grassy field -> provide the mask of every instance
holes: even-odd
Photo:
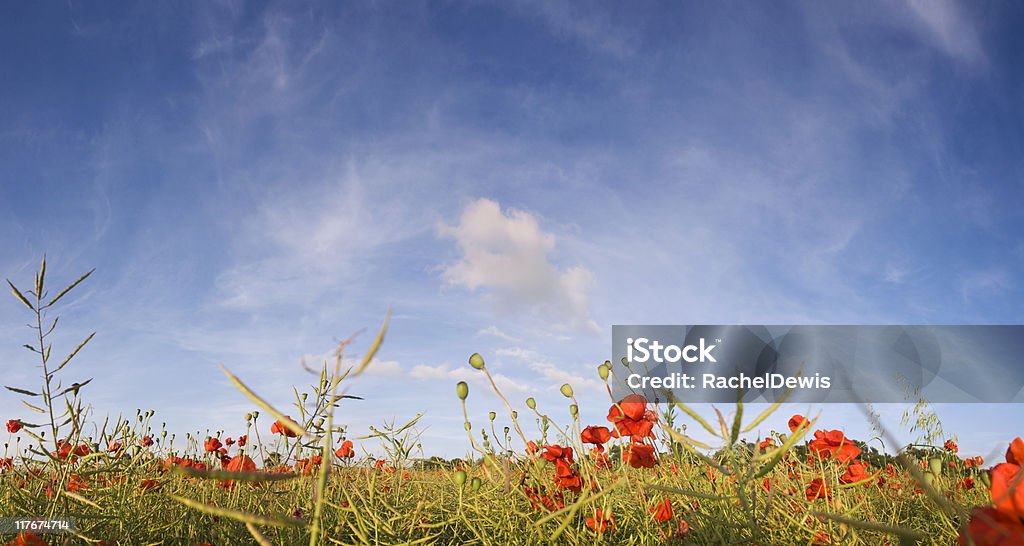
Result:
[[[54,306],[88,274],[50,298],[45,290],[45,261],[31,290],[10,289],[32,315],[35,333],[26,345],[43,369],[38,385],[8,387],[25,402],[25,417],[10,416],[0,479],[0,515],[25,518],[75,518],[74,533],[25,533],[1,537],[7,544],[540,544],[915,544],[1024,545],[1024,487],[1015,488],[1024,475],[1024,441],[1009,442],[1005,462],[962,458],[952,440],[936,446],[919,445],[893,456],[882,453],[832,428],[838,425],[793,415],[787,431],[754,441],[741,439],[781,406],[747,416],[742,405],[706,417],[681,404],[655,407],[636,395],[609,401],[606,422],[582,423],[571,385],[561,386],[568,408],[549,415],[531,399],[525,402],[533,415],[491,412],[485,425],[465,423],[472,460],[412,459],[418,422],[376,429],[371,439],[353,441],[342,436],[342,414],[334,415],[343,383],[359,377],[383,342],[387,321],[359,365],[343,370],[340,344],[337,361],[324,364],[317,382],[298,396],[290,416],[272,407],[229,371],[224,372],[253,403],[253,412],[239,418],[238,432],[176,439],[152,427],[153,410],[120,422],[86,423],[88,384],[64,386],[61,377],[79,349],[52,358],[48,343]],[[684,419],[716,438],[714,446],[695,441],[676,427]],[[384,459],[357,457],[363,442],[385,449]],[[471,399],[467,383],[459,383],[451,395],[461,398],[464,410]],[[483,358],[473,354],[468,364],[489,378]],[[610,380],[607,362],[596,371],[606,383]]]

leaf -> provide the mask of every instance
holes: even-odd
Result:
[[[17,298],[25,305],[31,310],[35,311],[35,309],[25,296],[13,285],[10,280],[7,280],[13,294]]]
[[[46,259],[44,254],[41,264],[40,270],[36,276],[35,283],[35,294],[42,298],[45,272],[46,268]]]
[[[246,521],[246,527],[247,529],[260,546],[273,546],[271,542],[263,535],[262,535],[252,523]]]
[[[93,332],[72,351],[51,373],[55,373],[61,369],[74,358],[81,349],[95,336],[96,332]]]
[[[781,460],[784,454],[801,439],[805,436],[805,435],[816,422],[817,418],[810,421],[805,421],[794,431],[791,434],[781,446],[773,452],[769,458],[767,463],[754,475],[753,479],[760,479],[767,475]]]
[[[45,307],[49,307],[53,305],[66,294],[75,287],[91,275],[95,271],[95,267],[93,269],[83,275],[78,279],[61,291],[60,293],[47,303]]]
[[[696,421],[707,431],[715,437],[720,437],[720,434],[713,429],[702,417],[693,410],[681,402],[676,402],[675,405],[685,413]]]
[[[309,436],[308,432],[288,417],[273,407],[250,389],[222,365],[221,366],[222,370],[239,390],[254,402],[267,411],[278,420],[282,422],[286,427],[299,436]]]
[[[39,396],[39,394],[26,390],[8,386],[5,385],[4,387],[9,390],[16,393],[28,396]]]
[[[818,517],[829,519],[837,522],[857,528],[898,535],[902,541],[907,540],[914,542],[923,541],[927,536],[915,530],[906,528],[892,526],[876,522],[863,521],[835,514],[824,512],[816,511],[812,513]]]
[[[246,523],[250,523],[254,525],[259,525],[279,527],[305,527],[308,525],[303,521],[284,516],[265,516],[206,504],[182,497],[176,495],[170,494],[170,498],[193,509],[206,513],[218,516],[226,517]]]
[[[83,387],[92,381],[92,378],[91,378],[81,383],[76,383],[64,389],[55,395],[54,394],[54,398],[65,395],[69,392],[76,391],[82,387]]]
[[[378,334],[369,350],[363,358],[359,366],[354,373],[353,377],[357,377],[363,372],[379,349],[384,339],[389,324],[390,316],[390,308],[386,314],[384,322]]]
[[[30,409],[39,413],[47,413],[42,409],[37,407],[22,400],[22,403]]]
[[[792,388],[788,388],[779,399],[764,411],[745,428],[744,428],[743,433],[747,433],[751,431],[778,409],[793,390]]]
[[[93,507],[102,511],[102,507],[94,502],[87,499],[77,494],[70,491],[64,491],[60,493],[64,496],[70,497],[75,500]]]

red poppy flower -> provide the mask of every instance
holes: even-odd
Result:
[[[9,433],[16,433],[20,431],[24,426],[20,420],[16,419],[12,419],[7,422],[6,426]]]
[[[650,512],[654,514],[653,516],[655,520],[664,522],[672,519],[673,514],[670,500],[666,498],[660,503],[650,509]]]
[[[608,442],[611,437],[611,433],[607,427],[599,426],[587,426],[581,433],[581,441],[584,443],[595,444],[600,445]]]
[[[801,415],[797,414],[792,416],[788,422],[788,426],[791,432],[795,432],[801,425],[807,421],[805,417]]]
[[[144,479],[140,482],[139,489],[142,491],[146,491],[151,490],[157,487],[158,483],[156,480],[150,479]]]
[[[613,513],[611,511],[605,512],[600,509],[596,509],[594,517],[589,517],[585,519],[587,526],[599,534],[603,534],[611,530],[614,530]]]
[[[345,440],[342,444],[336,451],[336,455],[340,458],[351,458],[355,455],[353,447],[353,443],[349,440]]]
[[[812,501],[816,499],[827,499],[831,494],[831,493],[821,478],[814,478],[809,484],[805,492],[806,497],[808,501]]]
[[[116,452],[120,450],[122,446],[121,442],[116,440],[112,440],[108,443],[108,447],[107,451],[111,453]]]
[[[247,439],[247,435],[243,435],[238,438],[237,442],[239,446],[239,447],[243,447],[246,445]]]
[[[1021,466],[1009,463],[1000,463],[990,470],[991,485],[990,489],[991,499],[997,510],[1012,518],[1024,519],[1024,471]]]
[[[7,543],[7,546],[46,546],[46,543],[36,534],[29,532],[22,532],[12,541]]]
[[[1024,523],[1002,512],[996,508],[978,508],[973,511],[967,530],[975,546],[1024,546]],[[963,546],[970,544],[962,532],[958,537],[958,545]]]
[[[1007,463],[1014,464],[1020,466],[1024,466],[1024,440],[1019,437],[1012,441],[1007,450],[1005,457]]]
[[[140,442],[140,443],[143,447],[147,447],[152,446],[154,442],[152,438],[149,436],[144,436]]]
[[[763,440],[759,445],[760,450],[766,450],[769,448],[774,447],[774,438],[768,437]]]
[[[549,445],[544,447],[544,451],[541,455],[541,457],[548,461],[553,462],[559,459],[564,459],[570,464],[574,462],[573,457],[573,451],[571,447],[564,447],[557,445]]]
[[[222,446],[222,445],[219,439],[214,437],[208,437],[204,443],[204,448],[207,453],[211,453],[219,450]]]
[[[286,436],[292,438],[297,436],[295,432],[285,425],[284,421],[280,420],[276,420],[271,426],[270,431],[273,434],[281,434]],[[287,419],[291,419],[289,415]]]
[[[224,443],[226,446],[230,446],[234,445],[235,442],[236,441],[231,438],[230,437],[226,439]]]
[[[814,434],[815,438],[808,445],[808,449],[822,459],[830,457],[841,463],[849,463],[861,453],[860,448],[853,444],[852,440],[845,437],[842,431],[837,430],[827,431],[817,430]]]
[[[236,472],[256,472],[257,468],[255,462],[248,455],[237,455],[229,460],[225,468],[227,471]],[[222,486],[230,488],[231,480],[225,480],[220,482]]]
[[[658,418],[653,411],[646,411],[646,400],[642,395],[632,394],[624,398],[609,409],[607,420],[614,424],[615,428],[610,434],[615,437],[629,436],[633,441],[641,441],[645,438],[653,436],[652,429]]]
[[[945,440],[944,447],[945,449],[953,453],[958,453],[958,445],[951,439]]]
[[[870,477],[864,465],[858,462],[849,465],[845,473],[840,478],[840,483],[849,484],[859,482],[865,480]],[[865,485],[869,485],[866,482]]]
[[[654,454],[654,447],[650,445],[633,443],[627,446],[624,452],[624,459],[627,464],[634,468],[653,468],[657,463]]]
[[[526,449],[527,454],[531,455],[535,455],[539,450],[538,446],[533,440],[527,442]]]
[[[555,482],[558,487],[572,491],[574,493],[579,494],[582,489],[582,482],[580,476],[577,471],[570,466],[570,462],[563,458],[559,458],[554,461],[555,465]]]

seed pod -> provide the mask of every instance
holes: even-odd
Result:
[[[469,364],[474,368],[478,370],[484,369],[485,363],[483,357],[479,353],[475,353],[470,356],[469,360]]]
[[[468,385],[465,381],[461,381],[457,383],[456,389],[458,397],[462,400],[464,400],[468,397],[469,389]]]
[[[489,420],[493,422],[496,418],[496,412],[492,411],[490,412],[489,413]]]
[[[610,373],[610,361],[606,361],[606,362],[602,364],[598,367],[598,371],[599,375],[603,381],[607,381]]]
[[[571,386],[567,383],[566,383],[561,386],[560,390],[563,395],[568,398],[573,398],[573,390]]]
[[[252,413],[246,413],[244,417],[247,423],[251,421],[253,417]]]
[[[574,419],[578,414],[578,406],[575,404],[571,404],[569,407],[570,414]]]
[[[453,478],[455,483],[461,487],[466,483],[467,479],[467,473],[463,470],[457,470],[454,474]]]
[[[536,407],[536,403],[534,398],[533,397],[529,397],[528,399],[527,397],[526,403],[527,407],[531,409],[535,409]]]
[[[482,480],[478,477],[474,477],[471,481],[470,483],[470,487],[471,491],[475,492],[479,490],[482,484]]]

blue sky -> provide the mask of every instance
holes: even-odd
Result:
[[[514,403],[534,395],[549,414],[566,416],[558,385],[574,384],[587,422],[602,423],[608,404],[594,368],[608,357],[612,324],[976,324],[1021,322],[1024,240],[1023,133],[1020,6],[1002,3],[900,2],[842,4],[574,3],[472,1],[377,3],[26,3],[7,5],[0,20],[0,165],[0,272],[26,287],[45,252],[55,284],[95,267],[97,272],[66,306],[56,353],[94,329],[100,332],[68,373],[96,379],[87,392],[98,418],[150,408],[174,431],[241,430],[249,403],[218,370],[222,362],[277,405],[287,405],[294,386],[313,382],[298,363],[320,359],[343,337],[366,327],[352,350],[364,350],[389,307],[395,315],[379,362],[349,390],[367,400],[347,402],[339,416],[355,437],[391,418],[405,420],[422,411],[426,454],[460,455],[468,451],[453,383],[470,380],[472,420],[478,425],[499,404],[465,363],[478,350]],[[968,453],[995,454],[1022,432],[1010,406],[954,405],[938,411]],[[6,384],[36,384],[24,309],[11,297],[0,309],[0,350]],[[869,434],[857,408],[824,406],[823,423],[859,438]],[[29,418],[15,396],[0,394],[1,415]],[[788,408],[763,429],[782,429],[788,415],[808,408]],[[901,407],[885,407],[882,414],[895,426]]]

